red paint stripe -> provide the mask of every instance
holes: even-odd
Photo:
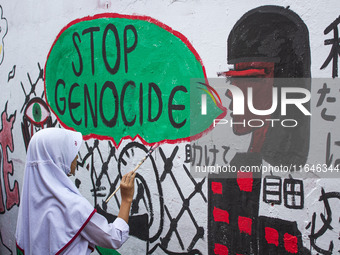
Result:
[[[265,69],[249,69],[245,70],[231,70],[226,72],[222,72],[218,74],[219,76],[234,77],[245,77],[258,76],[262,76],[266,75]]]
[[[224,245],[216,243],[215,242],[214,253],[217,255],[228,255],[228,248]]]
[[[223,186],[222,188],[222,183],[218,182],[212,182],[211,184],[211,188],[214,194],[222,194],[222,190]]]
[[[74,241],[84,228],[90,220],[95,213],[96,213],[96,209],[93,210],[93,211],[85,222],[73,238],[62,248],[55,254],[58,255],[64,251],[68,246],[69,245]]]
[[[279,239],[278,241],[279,236],[278,231],[275,229],[269,227],[265,227],[265,239],[267,240],[268,244],[273,244],[277,246],[279,245]]]
[[[247,217],[239,216],[238,219],[238,224],[240,233],[245,233],[251,235],[252,229],[252,219]]]
[[[215,222],[225,222],[229,224],[229,213],[227,211],[214,207],[213,214],[213,215]]]
[[[284,239],[284,246],[287,252],[293,253],[297,253],[298,252],[297,237],[289,234],[287,233],[285,233],[284,236],[283,241]]]
[[[253,182],[253,173],[251,172],[244,172],[238,171],[237,174],[237,182],[239,187],[241,191],[250,192],[252,192]]]

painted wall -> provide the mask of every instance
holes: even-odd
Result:
[[[109,221],[113,221],[119,211],[119,196],[113,198],[106,206],[103,202],[119,182],[121,174],[133,168],[153,143],[162,142],[158,150],[143,164],[136,177],[136,193],[131,212],[130,227],[131,239],[117,252],[97,248],[95,254],[333,254],[340,253],[340,192],[337,173],[326,178],[316,171],[302,175],[294,171],[279,176],[268,171],[258,178],[250,174],[238,174],[227,180],[212,177],[194,178],[190,166],[200,160],[207,164],[219,158],[228,166],[264,165],[268,166],[297,164],[315,168],[319,166],[335,167],[340,163],[339,116],[338,112],[339,88],[338,80],[340,5],[338,0],[306,1],[280,1],[279,6],[277,1],[262,0],[258,1],[115,1],[109,0],[87,1],[13,1],[0,1],[0,98],[0,254],[15,254],[15,229],[27,146],[33,133],[49,126],[77,129],[83,133],[85,140],[80,151],[76,176],[72,179],[82,193]],[[290,132],[272,128],[267,124],[260,128],[236,129],[226,125],[218,125],[213,129],[213,121],[217,118],[230,121],[234,117],[230,108],[231,98],[223,92],[214,97],[206,96],[209,115],[201,114],[200,94],[212,95],[215,88],[204,85],[209,79],[240,74],[226,71],[233,69],[253,75],[264,70],[267,77],[328,78],[326,83],[315,78],[301,86],[311,92],[311,100],[306,106],[312,115],[304,118],[294,111],[292,116],[299,119],[299,127]],[[272,84],[264,84],[256,91],[257,105],[266,109]],[[215,129],[222,133],[217,144],[202,143],[200,139],[212,140]],[[256,85],[241,81],[237,86],[246,89]],[[192,86],[190,78],[200,78],[205,82]]]

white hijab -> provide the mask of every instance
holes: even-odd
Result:
[[[16,235],[16,239],[17,245],[20,250],[24,251],[25,255],[36,255],[59,254],[76,238],[91,218],[95,211],[92,205],[83,197],[67,175],[70,171],[70,167],[72,162],[76,156],[82,142],[82,137],[81,133],[57,128],[48,128],[38,131],[32,138],[28,148],[21,199],[18,216]]]

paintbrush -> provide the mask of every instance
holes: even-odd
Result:
[[[152,153],[159,145],[159,143],[157,143],[153,145],[149,150],[145,157],[140,161],[138,165],[134,168],[133,173],[137,171],[137,170],[144,162]],[[106,205],[109,201],[116,193],[120,188],[120,186],[118,186],[118,188],[106,199],[105,203]]]

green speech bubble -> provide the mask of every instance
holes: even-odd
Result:
[[[200,58],[195,50],[184,36],[156,20],[143,16],[133,16],[114,14],[101,14],[73,21],[62,30],[57,37],[49,53],[45,68],[45,88],[47,103],[63,126],[79,131],[87,138],[112,139],[117,145],[122,139],[140,137],[147,145],[162,141],[173,142],[188,140],[192,137],[198,136],[211,127],[214,119],[225,115],[225,109],[208,97],[207,104],[210,110],[208,115],[201,115],[200,95],[208,90],[198,89],[205,86],[198,83],[194,86],[190,86],[190,80],[197,77],[206,80],[205,71]],[[190,115],[195,117],[195,128],[190,128]],[[197,94],[197,104],[190,104],[190,100]]]

